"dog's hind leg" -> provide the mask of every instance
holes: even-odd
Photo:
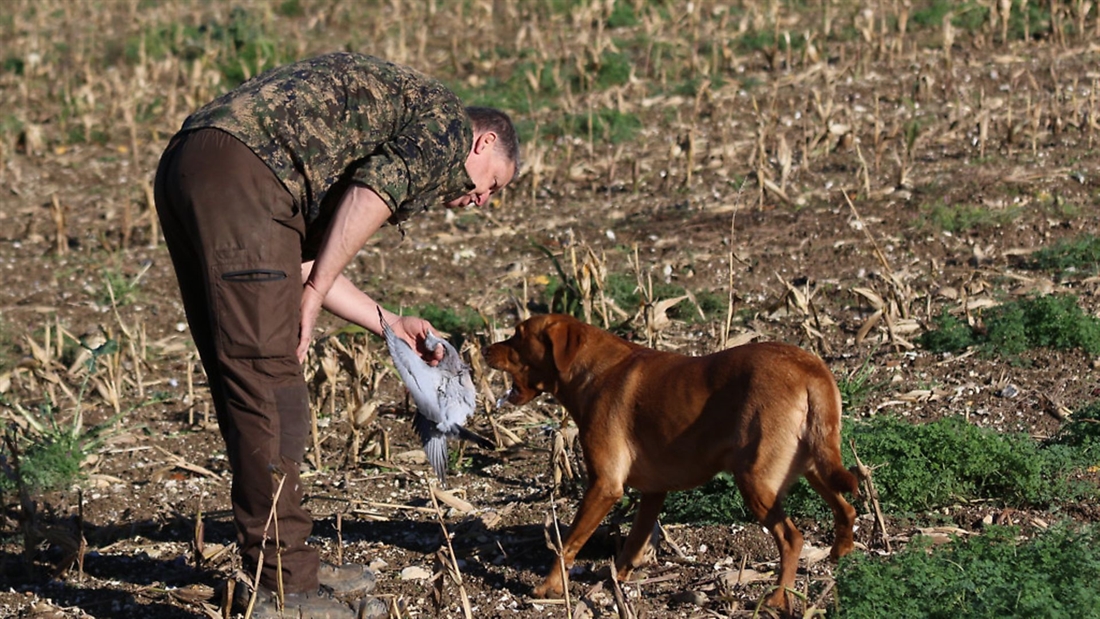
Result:
[[[621,582],[627,579],[632,571],[642,564],[645,551],[667,494],[663,492],[642,494],[640,504],[634,519],[631,530],[617,561],[618,578]]]
[[[783,510],[779,494],[786,487],[776,488],[766,483],[768,475],[762,475],[755,480],[746,475],[737,474],[735,478],[746,505],[762,525],[772,534],[780,553],[779,573],[776,590],[765,600],[765,604],[787,611],[789,607],[786,589],[794,586],[799,558],[803,544],[803,536]]]
[[[834,560],[846,555],[851,551],[854,545],[853,534],[854,523],[856,514],[855,510],[836,489],[830,486],[814,471],[806,471],[805,476],[810,485],[828,504],[834,515],[834,540],[830,556]]]

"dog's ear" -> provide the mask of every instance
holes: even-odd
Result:
[[[582,345],[583,331],[578,328],[579,324],[576,320],[562,318],[551,322],[544,331],[547,346],[550,350],[558,376],[563,377],[569,375],[569,371]]]

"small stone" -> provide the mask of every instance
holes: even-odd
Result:
[[[430,579],[432,574],[427,570],[419,566],[410,566],[401,570],[400,575],[400,579],[405,581],[414,580],[423,580]]]

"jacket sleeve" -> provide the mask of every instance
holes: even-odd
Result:
[[[465,161],[472,144],[472,130],[464,112],[452,106],[428,106],[428,110],[416,116],[399,131],[397,135],[379,145],[375,152],[360,161],[352,175],[352,181],[368,186],[380,196],[392,212],[391,222],[401,222],[410,215],[440,203],[449,196],[458,195],[472,187],[472,183],[465,169]]]

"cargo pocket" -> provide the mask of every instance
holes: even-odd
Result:
[[[302,462],[310,429],[310,420],[308,396],[308,389],[304,382],[274,389],[275,404],[280,416],[280,455],[284,458],[297,463]]]
[[[214,274],[215,298],[219,336],[225,355],[235,358],[257,358],[293,356],[298,343],[299,309],[301,294],[300,276],[289,277],[286,271],[247,265],[221,265],[221,272]]]

